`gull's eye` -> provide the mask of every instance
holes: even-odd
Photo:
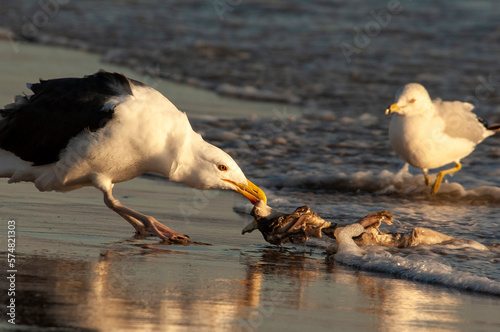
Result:
[[[408,102],[413,103],[417,100],[414,98],[412,99]]]
[[[219,170],[224,172],[227,171],[228,171],[228,167],[227,166],[223,164],[219,164],[218,167]]]

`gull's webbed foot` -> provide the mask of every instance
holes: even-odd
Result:
[[[151,227],[148,227],[152,234],[152,235],[156,236],[169,243],[182,244],[186,244],[190,242],[189,236],[185,235],[179,233],[174,231],[168,227],[162,224],[153,218],[152,219]]]
[[[186,244],[190,242],[188,236],[175,232],[152,217],[138,212],[125,206],[112,196],[112,190],[113,184],[104,182],[104,185],[98,182],[94,185],[103,191],[104,195],[104,202],[109,208],[117,213],[131,224],[135,228],[136,232],[139,236],[156,236],[169,243]]]

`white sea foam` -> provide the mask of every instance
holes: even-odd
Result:
[[[377,272],[409,280],[438,285],[446,287],[495,295],[500,295],[500,282],[483,275],[497,276],[494,262],[498,259],[499,250],[492,246],[488,247],[476,241],[460,238],[449,241],[445,244],[413,247],[402,249],[373,246],[360,247],[356,245],[352,238],[362,233],[364,229],[357,223],[345,227],[343,231],[337,234],[337,242],[329,238],[308,240],[308,245],[325,250],[333,244],[336,254],[330,257],[336,262],[366,271]],[[271,195],[270,206],[290,206],[290,201]],[[237,205],[233,208],[240,213],[249,213],[251,205],[246,203]],[[361,216],[352,216],[352,222]],[[481,271],[476,271],[476,266],[481,266]],[[408,231],[406,227],[402,226],[404,230]],[[284,207],[283,212],[288,210]]]
[[[475,275],[469,272],[457,271],[447,264],[434,257],[428,257],[415,254],[404,256],[389,252],[382,248],[378,247],[368,247],[360,248],[352,242],[343,242],[339,245],[337,253],[332,258],[337,262],[363,270],[390,274],[400,278],[432,284],[437,284],[452,288],[480,292],[495,295],[500,295],[500,282],[481,276]]]
[[[388,170],[374,171],[361,171],[350,173],[341,172],[326,174],[296,174],[286,175],[270,178],[268,184],[269,187],[290,188],[305,189],[304,188],[321,190],[334,191],[362,192],[371,193],[378,195],[400,195],[407,196],[430,195],[430,187],[426,186],[424,182],[424,178],[422,174],[413,175],[409,172],[407,166],[400,171],[395,173]],[[470,189],[466,189],[460,184],[456,182],[445,183],[441,185],[439,196],[444,197],[450,197],[454,199],[487,200],[500,202],[500,187],[483,185]],[[430,179],[434,180],[435,174]]]

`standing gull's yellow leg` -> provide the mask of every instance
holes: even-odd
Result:
[[[436,194],[439,189],[441,183],[444,176],[458,171],[461,169],[461,163],[459,162],[457,162],[455,167],[448,170],[445,170],[438,173],[436,180],[433,186],[431,194]]]
[[[430,179],[428,175],[428,170],[426,169],[422,169],[423,175],[424,173],[425,182],[426,186],[429,186],[430,184]]]

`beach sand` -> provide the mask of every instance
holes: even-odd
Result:
[[[0,104],[4,105],[11,102],[14,96],[23,93],[31,94],[26,87],[26,83],[37,82],[39,78],[46,79],[65,77],[79,77],[95,73],[101,68],[111,72],[118,72],[140,81],[158,90],[182,111],[187,113],[188,117],[213,116],[221,118],[247,117],[252,115],[262,117],[269,117],[273,115],[272,110],[283,105],[269,102],[245,102],[240,100],[221,97],[214,92],[186,85],[181,85],[153,76],[155,72],[164,70],[160,67],[145,68],[146,74],[140,74],[125,67],[107,63],[101,63],[99,55],[57,47],[48,47],[26,43],[14,44],[8,41],[0,41]],[[299,106],[287,105],[289,115],[300,115]]]
[[[9,220],[15,220],[15,297],[2,291],[0,297],[2,304],[15,299],[16,327],[24,330],[77,331],[329,331],[405,331],[429,329],[443,331],[473,330],[498,331],[500,303],[495,297],[472,294],[352,269],[328,261],[322,248],[313,246],[291,247],[286,252],[267,245],[258,232],[241,236],[241,230],[252,217],[235,213],[232,206],[245,200],[234,193],[217,191],[203,192],[150,177],[141,177],[115,186],[115,196],[128,206],[155,217],[176,231],[189,235],[195,243],[187,246],[165,245],[154,238],[134,239],[132,226],[104,206],[101,193],[91,187],[68,193],[39,193],[31,183],[7,185],[7,179],[0,179],[0,242],[2,265],[1,289],[8,289],[7,275],[7,233]],[[7,103],[26,82],[38,77],[77,76],[94,72],[100,68],[138,75],[119,67],[100,64],[97,56],[73,51],[22,44],[19,54],[10,54],[8,43],[0,43],[1,74],[0,101]],[[218,117],[255,114],[265,117],[272,103],[249,103],[221,98],[215,94],[166,82],[160,82],[157,87],[189,114],[201,116],[208,113]],[[2,331],[15,330],[6,320],[6,306],[2,306],[0,327]]]

